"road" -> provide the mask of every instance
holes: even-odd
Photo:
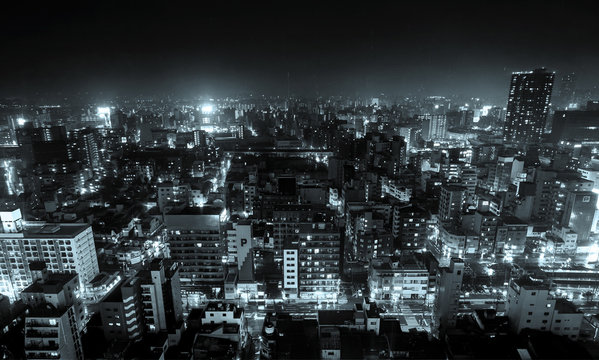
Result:
[[[345,304],[341,304],[330,302],[323,302],[319,304],[307,302],[271,303],[267,305],[252,303],[243,305],[250,333],[255,338],[261,334],[265,316],[269,312],[283,312],[288,313],[292,316],[304,319],[317,319],[317,312],[320,310],[352,310],[355,304],[361,300],[352,298]],[[431,309],[423,305],[421,301],[413,302],[407,301],[403,302],[405,303],[381,300],[376,302],[381,307],[387,310],[381,314],[385,318],[396,319],[400,321],[401,326],[404,331],[414,328],[420,331],[430,331],[431,317]]]

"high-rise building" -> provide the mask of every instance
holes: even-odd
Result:
[[[124,281],[113,289],[100,303],[100,310],[102,321],[102,326],[107,339],[138,339],[145,333],[152,333],[165,332],[172,333],[181,328],[183,324],[182,319],[183,315],[179,271],[179,265],[175,263],[169,263],[164,259],[157,258],[150,263],[148,268],[142,270],[132,277]]]
[[[124,281],[113,288],[111,292],[104,297],[99,304],[99,309],[105,338],[109,340],[117,339],[124,340],[136,340],[141,338],[145,329],[145,321],[143,304],[139,295],[141,292],[140,287],[141,279],[137,277],[132,277]]]
[[[448,267],[440,267],[437,276],[437,282],[436,287],[437,295],[434,307],[434,315],[437,327],[442,331],[451,328],[455,327],[456,323],[459,306],[459,300],[461,292],[462,282],[464,271],[464,263],[462,259],[458,258],[451,258],[450,263]]]
[[[555,74],[542,68],[533,71],[521,72],[514,72],[511,79],[503,137],[504,143],[512,143],[521,146],[540,143],[544,132],[547,118]]]
[[[400,127],[399,131],[399,135],[404,138],[404,140],[406,144],[406,150],[408,151],[416,146],[418,129],[413,127]]]
[[[0,219],[2,220],[3,230],[0,234],[0,268],[2,272],[0,276],[0,293],[8,296],[13,301],[18,298],[18,294],[33,281],[32,273],[27,264],[36,261],[44,261],[50,272],[69,272],[79,274],[80,288],[85,288],[85,284],[89,282],[99,273],[99,269],[91,225],[78,223],[38,223],[25,226],[22,222],[21,211],[18,209],[13,211],[0,212]]]
[[[227,211],[220,207],[207,205],[202,207],[175,208],[165,215],[164,219],[167,229],[171,258],[181,264],[181,285],[184,291],[195,293],[199,291],[208,292],[218,292],[223,288],[225,275],[224,268],[226,261],[226,249],[221,232],[221,219]]]
[[[83,359],[83,351],[79,333],[77,329],[73,306],[56,307],[50,303],[46,303],[30,310],[25,319],[24,331],[25,335],[24,348],[26,359]]]
[[[45,262],[35,261],[28,265],[34,282],[21,293],[21,298],[30,308],[25,319],[24,330],[25,337],[24,345],[26,359],[84,359],[80,337],[83,321],[81,302],[79,298],[79,279],[76,273],[48,273]]]
[[[354,211],[349,213],[346,229],[347,250],[352,254],[354,259],[361,262],[366,263],[371,259],[383,256],[391,255],[393,246],[392,233],[385,228],[385,220],[380,213],[371,211]]]
[[[407,164],[406,159],[406,155],[407,143],[403,137],[399,136],[393,136],[391,140],[391,155],[393,162],[394,169],[393,173],[395,176],[399,175],[399,170],[402,166]]]
[[[21,298],[24,303],[32,307],[39,306],[45,304],[50,304],[57,308],[73,306],[73,310],[75,317],[75,322],[80,332],[83,328],[83,324],[84,318],[81,297],[79,276],[75,273],[49,273],[45,262],[41,261],[34,261],[28,265],[32,275],[33,283],[21,292]]]
[[[141,271],[138,275],[141,279],[141,294],[147,331],[151,332],[170,331],[180,328],[182,324],[183,314],[181,295],[181,288],[179,272],[180,264],[174,263],[169,265],[164,259],[156,258],[150,264],[149,269]]]
[[[421,135],[424,140],[429,141],[427,140],[441,139],[445,138],[447,130],[447,122],[446,115],[435,115],[427,114],[425,115],[419,115],[419,118],[422,122],[422,131]]]
[[[283,281],[284,297],[297,298],[299,291],[299,251],[296,246],[290,245],[284,250],[283,267]]]
[[[490,167],[488,178],[488,185],[491,191],[498,192],[507,190],[511,184],[517,183],[524,168],[524,161],[521,159],[515,158],[511,156],[499,156],[495,167]]]
[[[439,220],[446,222],[452,222],[456,223],[459,222],[462,210],[465,202],[466,188],[460,186],[450,185],[441,186],[441,190],[439,204]]]
[[[326,299],[324,298],[334,299],[339,291],[339,287],[340,263],[341,259],[340,250],[340,233],[332,224],[326,223],[314,223],[312,224],[301,224],[299,228],[299,237],[298,241],[299,257],[299,296],[303,298]]]
[[[95,130],[91,129],[83,129],[71,133],[71,141],[69,151],[69,157],[71,158],[80,160],[83,165],[90,168],[95,171],[99,166],[101,162],[98,141],[98,136]]]
[[[474,199],[477,186],[478,182],[477,171],[477,167],[472,165],[468,166],[464,166],[460,167],[459,175],[460,183],[466,190],[465,200],[466,204],[474,204]]]
[[[588,240],[594,221],[598,195],[594,192],[576,191],[568,191],[565,200],[565,204],[563,212],[561,212],[561,219],[558,219],[558,224],[561,226],[570,228],[578,234],[578,240]]]
[[[410,204],[405,206],[396,206],[393,210],[393,236],[399,240],[401,251],[412,250],[416,251],[424,249],[426,246],[426,242],[428,234],[427,227],[427,221],[429,218],[429,213],[423,208],[414,204]]]
[[[568,107],[575,102],[574,95],[575,95],[576,77],[575,73],[569,73],[562,76],[560,80],[560,84],[558,94],[558,98],[560,107]]]

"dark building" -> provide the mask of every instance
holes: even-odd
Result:
[[[575,102],[575,93],[576,77],[574,73],[569,73],[562,76],[560,80],[560,84],[557,99],[559,103],[560,107],[568,107],[571,103]]]
[[[532,71],[513,73],[510,85],[510,89],[507,107],[506,119],[504,127],[503,139],[505,143],[511,143],[523,145],[540,143],[545,127],[555,74],[543,68]]]
[[[30,123],[29,125],[19,130],[17,134],[18,142],[22,150],[22,158],[30,164],[37,163],[48,163],[52,162],[65,163],[69,161],[67,139],[66,131],[64,126],[58,126],[33,128]]]
[[[599,141],[599,110],[591,111],[580,111],[556,111],[553,118],[553,122],[551,136],[552,141],[556,142],[563,141]]]
[[[401,250],[420,250],[425,248],[427,236],[427,225],[426,223],[429,218],[428,211],[421,207],[415,204],[411,204],[406,206],[398,206],[394,208],[393,217],[393,234],[398,240],[396,243]]]
[[[285,176],[283,177],[279,177],[278,180],[278,185],[279,193],[285,195],[295,195],[296,193],[296,181],[295,177]]]
[[[94,129],[82,129],[84,130],[73,131],[71,134],[69,154],[69,157],[73,159],[78,159],[83,165],[92,169],[97,169],[101,162],[98,141],[98,135]]]

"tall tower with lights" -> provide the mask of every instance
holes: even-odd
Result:
[[[545,127],[554,81],[555,73],[547,71],[544,67],[533,71],[521,72],[514,72],[511,79],[503,137],[504,143],[512,143],[521,146],[540,143]]]

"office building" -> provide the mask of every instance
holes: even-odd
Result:
[[[184,291],[194,293],[201,292],[210,294],[212,292],[219,293],[223,287],[225,275],[224,266],[227,260],[226,249],[221,232],[221,217],[224,221],[226,212],[222,207],[212,206],[196,207],[175,208],[165,215],[164,219],[167,230],[168,242],[172,260],[181,264],[181,285]]]
[[[443,139],[446,137],[447,129],[447,122],[446,115],[435,115],[427,114],[425,115],[418,115],[419,119],[422,123],[422,130],[421,135],[424,140],[428,141],[430,140]]]
[[[335,299],[339,291],[340,273],[340,263],[341,259],[340,250],[340,233],[332,224],[326,223],[314,223],[312,224],[301,224],[299,228],[298,250],[299,256],[299,295],[301,298],[320,299]]]
[[[542,68],[533,71],[519,72],[514,72],[511,79],[503,137],[504,143],[512,143],[521,146],[540,143],[545,129],[550,102],[554,79],[554,73]]]

